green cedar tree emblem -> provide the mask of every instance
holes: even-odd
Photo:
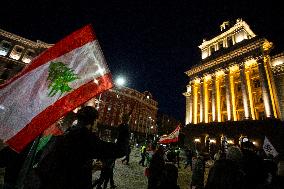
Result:
[[[51,62],[50,66],[49,67],[49,74],[47,80],[50,82],[48,86],[48,89],[50,89],[50,92],[48,94],[49,97],[53,97],[55,95],[59,92],[60,92],[60,97],[63,93],[71,91],[72,88],[67,84],[77,79],[79,79],[78,75],[74,73],[74,71],[70,68],[69,68],[62,62]]]

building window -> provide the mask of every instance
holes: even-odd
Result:
[[[28,63],[31,61],[34,56],[35,52],[33,50],[29,49],[28,49],[25,54],[23,58],[22,59],[23,62]]]
[[[12,44],[6,41],[1,41],[0,46],[0,55],[5,56],[6,56],[11,48],[12,45],[10,45]]]
[[[224,49],[223,41],[221,41],[218,43],[219,49],[220,50]]]
[[[16,45],[12,51],[10,55],[11,58],[17,60],[19,60],[23,52],[24,48],[20,46]]]
[[[233,46],[233,38],[232,37],[228,37],[227,40],[227,46],[229,47]]]
[[[215,45],[214,45],[210,47],[210,54],[212,55],[215,51]]]

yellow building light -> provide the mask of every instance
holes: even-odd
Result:
[[[219,70],[221,71],[217,71],[215,74],[217,78],[223,76],[225,74],[223,70]]]
[[[229,144],[232,144],[233,146],[234,142],[233,140],[227,140],[228,145]]]
[[[200,143],[201,142],[200,138],[195,138],[194,141],[196,143]]]
[[[255,59],[251,59],[245,62],[245,68],[248,68],[252,66],[257,64],[256,60]]]
[[[230,73],[233,73],[238,71],[239,70],[239,66],[237,65],[233,65],[235,66],[232,66],[228,69],[230,69]]]
[[[211,75],[207,75],[204,77],[204,81],[207,81],[212,79],[212,76]]]

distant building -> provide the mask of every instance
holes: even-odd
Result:
[[[106,91],[97,97],[92,99],[88,102],[86,104],[94,106],[98,108],[99,114],[99,124],[104,127],[111,129],[117,127],[121,122],[121,115],[125,113],[132,113],[131,115],[130,124],[129,122],[131,132],[137,135],[146,137],[148,135],[155,134],[157,129],[156,124],[157,116],[158,104],[153,98],[150,92],[146,91],[141,93],[133,89],[120,86],[122,87],[115,87],[111,89]]]
[[[201,58],[200,62],[184,73],[190,78],[187,87],[187,91],[183,93],[186,98],[186,118],[185,122],[188,130],[192,137],[200,137],[201,141],[209,141],[210,137],[216,143],[220,142],[227,137],[233,138],[235,143],[247,137],[258,140],[260,146],[265,134],[271,138],[275,139],[279,136],[272,135],[270,124],[281,125],[280,120],[284,119],[284,53],[273,55],[272,51],[273,44],[263,37],[256,36],[247,23],[241,19],[237,19],[236,23],[232,25],[228,22],[224,22],[221,26],[221,34],[209,40],[204,40],[199,47],[201,51]],[[267,122],[267,119],[272,120]]]
[[[52,46],[52,44],[48,44],[38,40],[38,41],[35,42],[24,38],[14,34],[7,32],[1,29],[0,30],[0,84],[4,82],[6,80],[12,77],[17,73],[23,69],[32,59],[48,48]]]

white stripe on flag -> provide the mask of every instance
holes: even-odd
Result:
[[[105,61],[100,50],[100,49],[97,39],[84,45],[67,53],[62,56],[52,60],[41,66],[40,66],[21,77],[4,88],[0,92],[0,103],[1,109],[0,120],[1,124],[4,129],[0,129],[0,138],[6,141],[15,135],[29,123],[32,119],[49,106],[50,106],[59,99],[62,98],[69,93],[66,93],[60,97],[60,93],[52,97],[48,97],[48,87],[47,79],[49,66],[51,62],[56,62],[60,61],[66,64],[70,68],[74,70],[74,73],[78,74],[79,78],[69,85],[74,90],[84,84],[110,72],[105,66]],[[13,90],[16,88],[21,88],[21,94],[19,94],[18,90]]]
[[[266,155],[273,155],[273,157],[275,157],[279,154],[278,153],[271,143],[265,135],[265,137],[263,145],[263,150],[265,151]]]

